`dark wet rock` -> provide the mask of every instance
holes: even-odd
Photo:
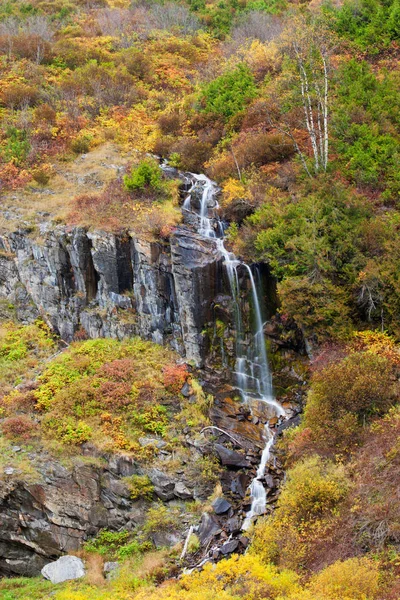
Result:
[[[224,466],[228,466],[236,468],[245,468],[250,466],[250,463],[246,459],[244,455],[238,452],[226,448],[220,444],[215,444],[215,449],[221,461]]]
[[[239,413],[239,404],[229,397],[217,397],[210,411],[210,416],[214,424],[223,430],[229,433],[242,441],[244,446],[249,449],[255,446],[261,450],[265,444],[263,428],[246,420],[244,416]],[[243,420],[240,420],[241,415]]]
[[[56,461],[41,458],[37,465],[40,476],[36,484],[17,480],[14,473],[0,482],[0,574],[29,576],[38,574],[45,564],[58,558],[61,554],[78,550],[86,539],[96,535],[100,529],[120,530],[125,529],[130,530],[137,524],[141,524],[145,511],[136,507],[122,478],[133,469],[137,472],[137,465],[127,457],[114,456],[108,465],[103,468],[86,464],[76,466],[69,470]],[[172,491],[176,482],[172,481]]]
[[[221,528],[214,516],[208,513],[203,513],[201,519],[199,527],[197,534],[202,545],[206,545],[212,537],[216,535],[221,532]]]
[[[224,514],[224,513],[228,512],[231,507],[231,504],[224,498],[220,497],[215,500],[212,505],[214,512],[218,515]]]
[[[244,498],[250,481],[250,477],[246,474],[240,474],[232,480],[231,485],[231,492],[238,495],[242,498]]]
[[[238,516],[233,516],[235,517],[232,517],[227,520],[225,525],[228,532],[232,534],[234,534],[238,533],[241,529],[241,522]]]
[[[293,417],[288,419],[284,421],[277,427],[277,431],[278,435],[282,433],[283,431],[292,427],[295,427],[299,425],[301,421],[301,415],[299,414]]]
[[[128,233],[114,234],[102,231],[89,231],[81,227],[67,227],[44,222],[39,225],[40,238],[34,239],[30,230],[22,228],[0,237],[0,295],[15,306],[17,318],[25,322],[33,321],[40,313],[64,340],[71,341],[76,331],[83,327],[89,337],[113,337],[119,339],[136,335],[161,343],[169,343],[185,358],[199,364],[203,362],[205,350],[202,331],[213,318],[212,307],[221,287],[221,278],[216,276],[220,269],[221,257],[216,251],[214,243],[184,228],[178,228],[168,243],[150,242]]]
[[[232,553],[237,549],[239,545],[239,542],[236,538],[225,543],[221,546],[220,551],[223,555],[227,555]]]
[[[164,472],[157,469],[152,469],[148,471],[148,475],[152,484],[153,484],[155,494],[163,501],[168,501],[174,499],[175,480]]]
[[[265,486],[268,488],[273,489],[277,487],[277,482],[274,477],[270,476],[272,475],[267,474],[264,478]]]

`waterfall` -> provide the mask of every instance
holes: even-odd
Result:
[[[236,258],[234,254],[226,249],[224,243],[224,228],[215,211],[219,207],[216,198],[219,190],[216,184],[204,175],[191,174],[193,180],[193,184],[184,202],[183,209],[187,211],[193,212],[192,194],[201,192],[200,207],[197,214],[198,218],[197,232],[204,237],[215,239],[216,248],[222,255],[230,287],[233,302],[236,333],[236,361],[234,373],[237,387],[243,401],[248,404],[251,410],[252,402],[260,401],[272,409],[276,417],[285,417],[285,413],[282,407],[274,398],[272,379],[267,356],[261,307],[254,276],[250,266]],[[264,514],[266,509],[266,492],[262,482],[270,456],[270,451],[274,441],[274,436],[267,421],[265,428],[266,443],[263,450],[260,463],[255,477],[250,485],[251,505],[242,526],[242,530],[247,530],[252,523],[254,517]],[[254,328],[250,344],[246,343],[240,299],[240,290],[239,269],[245,270],[250,283],[252,302],[254,314]]]

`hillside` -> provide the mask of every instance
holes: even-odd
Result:
[[[290,0],[30,0],[4,0],[0,7],[0,596],[3,600],[215,600],[400,600],[400,240],[400,76],[399,59],[400,7],[398,0],[360,0],[295,2]],[[83,566],[82,576],[55,583],[41,576],[42,568],[67,554]]]

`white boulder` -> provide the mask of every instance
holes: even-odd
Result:
[[[67,555],[59,558],[59,559],[44,566],[41,572],[44,578],[49,580],[54,584],[63,582],[69,580],[73,580],[81,578],[85,575],[85,570],[83,561],[79,558],[74,556]]]

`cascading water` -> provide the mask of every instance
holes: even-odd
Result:
[[[214,210],[219,207],[216,198],[218,191],[217,185],[204,175],[191,174],[193,180],[193,184],[183,205],[184,210],[193,212],[192,194],[201,195],[200,206],[198,213],[199,222],[197,229],[199,234],[205,237],[215,239],[216,246],[223,258],[233,299],[236,333],[236,355],[235,376],[238,389],[244,402],[248,403],[251,411],[251,402],[260,401],[272,409],[276,416],[284,417],[285,413],[282,407],[274,398],[271,374],[267,356],[263,326],[262,314],[254,276],[250,266],[236,258],[234,254],[226,249],[224,243],[224,227]],[[274,441],[274,436],[267,421],[265,428],[266,443],[256,475],[250,486],[251,506],[241,528],[246,531],[250,526],[254,517],[264,514],[266,509],[266,492],[262,482],[270,456],[270,451]],[[240,284],[238,268],[245,270],[248,276],[251,288],[252,301],[254,313],[254,331],[252,337],[252,343],[246,343],[240,300]]]

